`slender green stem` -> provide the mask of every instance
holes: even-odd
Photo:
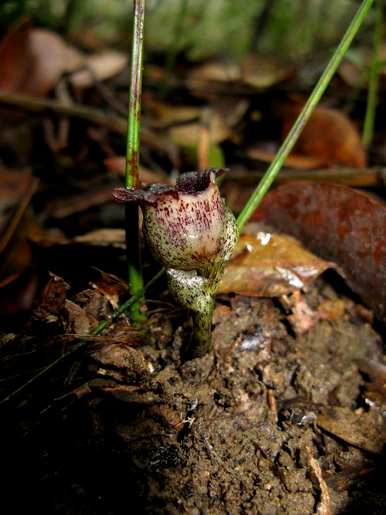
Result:
[[[131,71],[127,137],[125,182],[127,188],[138,188],[140,184],[139,176],[140,126],[142,81],[143,40],[145,9],[145,0],[134,0],[134,9],[132,38]],[[126,208],[126,235],[128,270],[128,281],[132,295],[136,295],[143,287],[140,231],[139,230],[139,213],[138,206],[129,204]],[[140,315],[138,304],[134,304],[132,308],[132,314],[134,319],[138,321],[142,318]]]
[[[375,19],[375,27],[373,36],[373,53],[369,73],[369,79],[367,99],[367,105],[363,129],[362,141],[365,147],[369,147],[373,139],[378,92],[380,63],[380,48],[383,37],[383,0],[376,0]]]
[[[70,351],[61,355],[23,384],[4,398],[0,400],[0,406],[8,402],[17,396],[58,365],[81,349],[87,346],[89,340],[80,340],[77,344],[73,345]],[[110,318],[101,321],[93,331],[92,336],[100,335],[104,329],[108,327],[113,322],[122,314],[132,307],[158,279],[162,276],[166,269],[162,268],[144,287],[124,303],[112,314]]]
[[[240,232],[261,201],[275,179],[289,154],[294,146],[299,136],[325,91],[344,56],[367,14],[374,0],[364,0],[354,17],[342,39],[305,105],[270,166],[264,176],[239,215],[237,222]]]
[[[145,0],[134,0],[134,10],[132,36],[131,71],[129,104],[128,115],[128,124],[126,154],[126,163],[125,180],[127,188],[137,188],[139,185],[139,161],[140,139],[139,133],[140,129],[141,104],[142,82],[143,44],[144,19],[145,13]]]

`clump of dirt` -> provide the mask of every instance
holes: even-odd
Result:
[[[66,406],[66,416],[55,415],[50,431],[64,423],[55,445],[47,445],[47,435],[39,437],[52,466],[35,465],[37,469],[46,470],[37,483],[52,513],[96,513],[123,514],[130,510],[140,513],[257,513],[261,514],[338,513],[381,513],[386,501],[386,495],[382,488],[382,451],[386,436],[384,429],[385,397],[377,386],[386,377],[381,348],[381,338],[372,326],[370,313],[364,308],[336,292],[323,277],[309,292],[278,300],[238,296],[219,298],[214,318],[213,351],[202,358],[184,362],[182,348],[189,335],[189,324],[160,311],[150,315],[148,336],[141,342],[122,343],[122,327],[117,326],[121,341],[114,340],[114,329],[88,353],[83,365],[86,382],[77,389],[76,402]],[[87,299],[83,296],[83,309],[87,310]]]

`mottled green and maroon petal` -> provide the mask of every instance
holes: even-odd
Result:
[[[120,202],[136,202],[141,205],[144,217],[143,225],[144,235],[153,255],[166,267],[170,292],[178,302],[192,311],[194,323],[193,337],[196,349],[192,355],[201,355],[209,349],[211,336],[211,321],[213,309],[213,297],[223,273],[226,261],[230,259],[234,247],[238,239],[237,225],[233,214],[222,199],[215,178],[226,171],[221,169],[210,169],[202,173],[190,172],[182,175],[178,178],[176,186],[154,185],[141,189],[130,189],[120,188],[114,189],[113,197]]]
[[[178,192],[175,187],[164,185],[153,184],[146,188],[140,189],[115,188],[112,193],[114,200],[124,203],[132,202],[137,203],[142,206],[149,205],[155,205],[162,199],[171,197],[174,198],[178,198]]]

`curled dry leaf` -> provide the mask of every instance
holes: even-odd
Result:
[[[88,87],[93,84],[95,80],[104,80],[114,75],[123,69],[127,63],[127,59],[124,55],[117,52],[104,52],[87,56],[67,43],[60,36],[49,30],[32,28],[29,23],[23,22],[10,29],[0,44],[0,90],[37,96],[45,96],[57,83],[62,74],[75,72],[71,78],[73,85],[81,88]]]
[[[63,73],[73,71],[83,65],[83,57],[80,52],[66,44],[62,38],[54,33],[45,29],[34,29],[27,23],[23,23],[10,29],[3,40],[0,47],[0,89],[11,92],[15,92],[39,96],[44,96],[51,90]]]
[[[82,337],[90,334],[97,324],[97,320],[88,312],[83,308],[76,303],[67,299],[65,299],[63,314],[63,321],[64,327],[66,332],[72,334]]]
[[[298,290],[307,288],[315,279],[327,269],[333,267],[334,265],[317,257],[308,251],[296,240],[288,235],[278,234],[257,229],[254,234],[245,234],[241,236],[234,252],[233,257],[226,266],[224,275],[219,287],[218,293],[236,292],[242,294],[263,297],[275,297],[287,294]]]
[[[205,89],[209,82],[216,83],[230,84],[229,82],[239,83],[257,89],[266,89],[276,84],[289,77],[292,73],[292,69],[271,56],[258,55],[253,54],[245,57],[241,60],[240,64],[232,62],[211,61],[196,67],[189,73],[188,80],[188,87],[194,90],[199,89]]]
[[[244,57],[241,63],[241,78],[242,82],[257,89],[266,89],[290,77],[293,72],[293,68],[280,61],[273,56],[253,54]]]
[[[40,315],[43,311],[50,314],[58,314],[63,307],[66,299],[67,292],[70,288],[69,284],[64,281],[64,279],[50,272],[49,275],[50,277],[46,285],[43,290],[41,300],[39,306],[35,312],[35,317],[37,311]]]
[[[111,50],[107,50],[99,53],[84,57],[84,67],[87,69],[76,71],[70,76],[70,81],[75,87],[82,88],[86,88],[92,86],[95,80],[102,81],[106,80],[120,73],[127,65],[127,56],[123,53]]]
[[[92,286],[104,296],[109,302],[114,309],[118,309],[119,304],[119,300],[122,295],[127,292],[128,288],[127,282],[124,281],[115,275],[105,272],[99,269],[98,271],[100,275],[98,279],[92,283]]]
[[[361,168],[366,166],[366,157],[364,148],[358,131],[353,123],[344,113],[337,110],[325,107],[317,107],[302,132],[294,149],[294,153],[313,158],[317,162],[317,166],[335,164],[357,168]],[[283,138],[288,134],[301,110],[303,106],[297,102],[285,105],[282,110],[283,122]]]
[[[144,103],[146,110],[149,114],[149,123],[155,128],[163,128],[175,124],[186,123],[200,118],[201,109],[199,106],[183,105],[173,105],[153,99],[150,95],[144,95]]]
[[[253,217],[254,220],[271,224],[278,230],[288,233],[299,239],[308,248],[319,255],[336,263],[344,272],[350,286],[375,312],[380,319],[386,321],[386,207],[384,203],[362,192],[341,185],[331,184],[320,184],[308,182],[293,182],[279,187],[267,195]]]
[[[195,146],[198,144],[202,127],[206,126],[208,130],[211,142],[218,143],[229,137],[229,130],[222,115],[211,109],[205,117],[205,121],[203,118],[204,112],[202,108],[189,106],[173,106],[152,101],[151,106],[153,114],[157,121],[154,126],[158,128],[166,128],[168,135],[173,142],[180,146]]]
[[[208,133],[208,139],[210,144],[217,144],[229,138],[231,133],[222,116],[215,111],[209,111],[206,122],[202,121],[173,126],[168,131],[169,136],[173,142],[180,146],[197,146],[200,140],[200,135],[203,128],[206,128]]]

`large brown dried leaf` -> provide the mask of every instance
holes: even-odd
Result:
[[[28,23],[23,23],[10,29],[3,40],[0,47],[0,89],[5,91],[22,93],[39,96],[44,96],[51,90],[63,73],[73,71],[83,65],[83,57],[80,52],[66,44],[61,37],[45,29],[32,29]]]
[[[255,212],[253,219],[271,224],[277,229],[299,238],[302,243],[323,258],[336,262],[344,271],[349,284],[375,312],[380,319],[386,320],[386,207],[384,203],[362,192],[341,185],[294,182],[280,186],[265,197],[259,209]]]
[[[291,237],[283,234],[276,234],[262,230],[256,230],[254,234],[246,234],[241,236],[234,253],[234,258],[228,263],[217,293],[237,292],[242,294],[263,297],[276,297],[306,288],[321,274],[328,268],[334,265],[315,256],[305,249],[298,241]]]
[[[66,73],[73,73],[70,79],[74,86],[82,88],[89,87],[97,80],[102,81],[114,75],[123,69],[127,63],[127,57],[119,52],[107,51],[87,56],[67,43],[58,35],[48,30],[33,28],[25,21],[10,29],[0,44],[0,90],[37,96],[45,96],[57,83],[60,77]]]
[[[317,166],[326,165],[332,165],[336,164],[358,168],[366,166],[366,157],[364,148],[358,131],[350,119],[344,113],[337,110],[325,107],[317,107],[310,119],[304,128],[294,148],[294,152],[306,156],[313,158],[319,162]],[[287,135],[293,125],[303,106],[301,103],[291,103],[283,107],[283,137]]]

